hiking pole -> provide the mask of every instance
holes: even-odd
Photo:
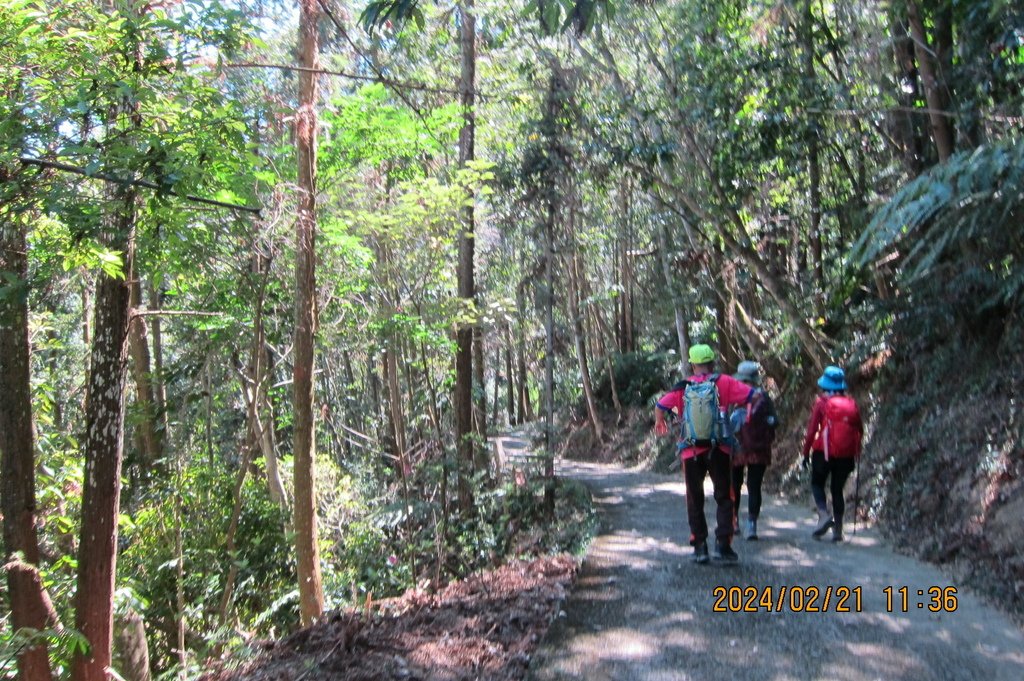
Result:
[[[853,536],[856,536],[858,514],[859,512],[859,456],[855,460],[855,493],[854,516],[854,523]]]

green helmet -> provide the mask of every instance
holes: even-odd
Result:
[[[698,344],[690,347],[689,352],[689,362],[692,364],[708,364],[713,362],[715,358],[714,352],[711,347],[705,344]]]

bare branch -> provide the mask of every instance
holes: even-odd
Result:
[[[83,169],[75,166],[58,162],[20,156],[19,161],[23,164],[58,170],[123,186],[142,187],[157,190],[164,190],[165,188],[151,181],[136,179],[121,178],[103,173],[90,173]],[[173,191],[168,192],[179,198],[192,202],[235,210],[240,210],[256,214],[260,213],[261,208],[239,205],[191,195],[183,194]]]
[[[445,94],[459,94],[456,90],[430,86],[422,83],[399,81],[387,78],[380,74],[368,76],[339,71],[323,69],[314,69],[293,65],[250,62],[225,63],[224,67],[235,68],[257,68],[309,72],[324,75],[345,78],[352,80],[383,84],[394,89],[414,90]]]

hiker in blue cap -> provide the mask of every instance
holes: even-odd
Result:
[[[863,423],[856,402],[846,394],[847,386],[844,370],[837,366],[827,366],[817,383],[822,392],[815,401],[808,424],[802,451],[802,465],[806,470],[810,453],[812,495],[818,512],[818,523],[811,535],[818,540],[831,528],[833,541],[842,541],[845,504],[843,489],[861,453],[863,434]],[[833,510],[829,513],[824,486],[829,478]]]

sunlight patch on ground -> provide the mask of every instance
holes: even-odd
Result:
[[[1010,662],[1020,665],[1024,665],[1024,651],[1008,651],[989,644],[980,642],[975,649],[977,653],[993,661]]]
[[[876,625],[893,634],[899,635],[904,634],[910,629],[911,623],[907,619],[892,615],[882,614],[875,618],[873,618]]]
[[[858,659],[859,666],[855,668],[847,665],[838,665],[834,667],[837,671],[836,677],[846,679],[871,678],[928,678],[932,675],[925,673],[927,669],[922,665],[921,660],[904,649],[897,651],[886,645],[874,643],[847,642],[844,647]]]
[[[584,655],[590,655],[596,650],[601,651],[600,657],[605,660],[637,661],[650,658],[658,655],[663,642],[655,637],[639,633],[634,630],[622,628],[616,628],[579,636],[573,646],[574,652]]]
[[[681,497],[685,497],[685,492],[682,483],[664,483],[636,488],[630,491],[631,496],[638,498],[645,498],[657,493],[665,493]]]
[[[695,622],[696,618],[695,612],[687,611],[678,611],[665,616],[661,618],[657,621],[657,628],[671,628],[683,624],[689,624]]]
[[[785,569],[795,567],[814,568],[818,563],[818,559],[812,556],[805,551],[788,544],[777,544],[761,552],[759,562],[775,567]]]

